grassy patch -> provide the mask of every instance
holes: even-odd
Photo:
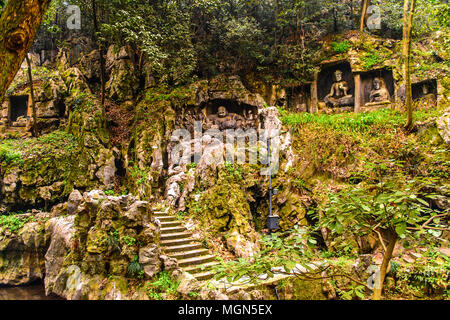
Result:
[[[398,127],[406,123],[406,114],[398,111],[387,109],[381,109],[373,112],[357,114],[353,113],[332,114],[332,115],[313,113],[289,113],[281,109],[281,119],[284,125],[291,127],[304,126],[302,125],[313,124],[322,127],[346,131],[355,131],[357,132],[366,131],[375,126],[383,127],[387,128]],[[441,111],[435,110],[425,111],[422,110],[414,112],[414,119],[417,121],[422,121],[433,116],[439,115]]]
[[[12,233],[16,233],[17,232],[24,227],[24,225],[32,219],[32,217],[28,217],[22,216],[18,214],[8,214],[10,215],[6,215],[0,216],[0,233],[7,231]]]
[[[40,158],[46,158],[63,153],[65,154],[74,152],[76,148],[76,139],[71,135],[62,131],[55,131],[55,132],[42,136],[36,139],[18,140],[3,140],[0,146],[0,161],[3,161],[7,163],[23,163],[23,159],[27,157],[36,156]]]

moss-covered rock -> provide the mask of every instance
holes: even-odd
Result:
[[[44,223],[49,216],[48,214],[39,213],[34,215],[28,214],[17,215],[11,216],[7,219],[2,219],[0,227],[0,285],[16,286],[17,285],[26,285],[38,280],[43,280],[45,273],[45,261],[44,256],[48,246],[48,241],[45,235]]]

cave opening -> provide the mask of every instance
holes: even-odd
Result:
[[[29,99],[28,95],[23,95],[19,96],[10,96],[9,99],[9,120],[11,123],[17,121],[19,117],[27,117],[28,113],[28,99]]]

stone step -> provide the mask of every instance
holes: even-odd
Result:
[[[161,244],[163,248],[169,248],[167,247],[186,245],[196,241],[195,240],[191,238],[187,237],[188,238],[175,239],[163,240],[162,239]]]
[[[204,281],[209,280],[214,277],[215,274],[211,272],[207,271],[206,272],[194,274],[193,276],[199,281]]]
[[[194,250],[188,251],[173,253],[169,254],[169,256],[177,259],[178,260],[186,259],[195,257],[199,257],[210,254],[208,253],[210,252],[206,249],[198,249]]]
[[[202,264],[209,262],[211,262],[215,260],[215,256],[209,255],[204,255],[204,256],[178,260],[178,265],[183,268],[184,267]]]
[[[178,226],[180,227],[161,227],[161,234],[168,234],[182,232],[186,231],[186,228],[182,226]]]
[[[182,226],[182,223],[178,221],[161,221],[161,227],[164,228],[174,227],[178,227]]]
[[[183,239],[188,238],[192,236],[192,234],[187,232],[177,232],[179,233],[175,233],[161,234],[161,238],[160,236],[161,241],[179,239]]]
[[[199,243],[186,244],[180,245],[179,246],[177,242],[177,245],[171,246],[163,246],[163,251],[167,253],[172,253],[185,251],[189,251],[197,249],[202,249],[203,247],[203,245]]]
[[[164,222],[176,221],[176,218],[173,216],[157,216],[154,218],[158,219],[161,223]]]
[[[193,275],[197,274],[198,273],[202,273],[207,271],[212,267],[219,264],[219,262],[215,261],[211,262],[210,262],[202,264],[191,266],[184,268],[184,272],[185,271]]]
[[[169,216],[168,212],[160,211],[155,211],[154,210],[153,215],[158,216]]]

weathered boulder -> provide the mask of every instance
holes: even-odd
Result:
[[[76,208],[77,210],[78,206],[82,200],[83,199],[82,195],[78,190],[74,190],[69,196],[67,204],[67,213],[70,215],[72,215],[76,213]]]
[[[161,271],[161,266],[162,264],[159,258],[160,250],[156,244],[152,244],[139,250],[139,262],[142,266],[144,270],[145,274],[148,278],[152,278],[156,274]]]
[[[169,257],[170,256],[164,255],[160,255],[159,259],[160,258],[162,262],[162,264],[163,270],[169,272],[169,274],[173,273],[174,271],[179,270],[178,262],[177,259]]]
[[[81,58],[80,62],[79,67],[84,76],[89,80],[99,79],[100,71],[101,70],[100,63],[100,58],[99,51],[96,49],[87,54],[83,55]]]
[[[194,276],[188,273],[184,272],[181,276],[180,279],[180,283],[177,290],[184,298],[188,297],[189,293],[198,291],[200,288],[200,282],[196,280]]]
[[[65,283],[65,272],[62,276],[61,272],[64,268],[64,260],[66,256],[70,251],[71,247],[71,239],[75,231],[74,226],[74,222],[75,216],[71,215],[72,216],[53,218],[48,221],[46,225],[46,236],[50,241],[50,245],[45,255],[45,269],[46,275],[44,281],[47,294],[53,293],[64,297]]]
[[[227,237],[227,245],[230,250],[239,258],[243,258],[248,259],[252,258],[259,250],[258,242],[251,241],[247,240],[244,236],[235,231]]]

